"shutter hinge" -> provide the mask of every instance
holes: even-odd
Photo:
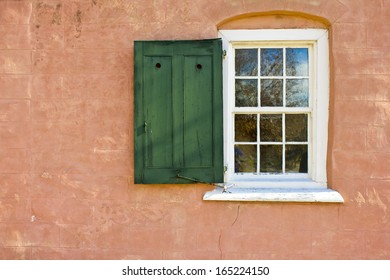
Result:
[[[147,123],[145,120],[144,125],[144,132],[147,133]]]
[[[227,54],[226,50],[223,50],[222,55],[223,59],[225,59],[227,55]]]
[[[228,166],[226,164],[224,167],[224,173],[226,173],[228,169]]]

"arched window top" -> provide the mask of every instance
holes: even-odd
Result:
[[[329,27],[330,23],[327,19],[312,15],[304,13],[285,11],[275,11],[271,12],[252,13],[235,16],[224,20],[218,24],[218,29],[222,30],[231,29],[270,29],[303,28],[321,28],[325,29]]]

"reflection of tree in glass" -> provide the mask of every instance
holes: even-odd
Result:
[[[282,146],[280,145],[260,145],[260,172],[275,172],[279,173],[282,172]]]
[[[283,80],[281,79],[262,79],[261,82],[261,106],[272,106],[270,107],[279,106],[283,106]]]
[[[256,172],[257,164],[257,149],[256,145],[235,145],[234,149],[235,157],[235,164],[234,168],[236,173],[241,172]]]
[[[286,132],[286,141],[307,141],[307,114],[286,114],[285,118]]]
[[[257,64],[258,66],[257,60],[258,54],[257,56],[258,50],[256,49],[236,49],[235,54],[235,72],[236,76],[256,76],[258,71],[257,70]]]
[[[307,173],[307,145],[286,145],[285,162],[286,166],[285,167],[286,172],[301,173]]]
[[[257,115],[255,114],[239,114],[235,115],[235,141],[250,142],[256,142],[257,140]]]
[[[281,142],[282,140],[282,115],[280,114],[264,114],[260,115],[260,141],[267,142]]]
[[[257,80],[251,80],[253,79],[246,80],[236,79],[235,86],[235,106],[238,107],[256,107],[258,103],[257,92]]]
[[[261,49],[261,75],[264,76],[282,76],[283,74],[283,49],[275,48],[272,48],[268,49]]]

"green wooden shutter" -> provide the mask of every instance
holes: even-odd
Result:
[[[162,183],[191,183],[191,181],[177,177],[178,175],[206,182],[223,182],[223,144],[222,125],[223,119],[222,112],[222,52],[221,39],[211,40],[181,41],[135,41],[134,96],[134,150],[135,183],[153,184]]]

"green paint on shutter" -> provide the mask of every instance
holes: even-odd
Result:
[[[148,105],[144,109],[145,142],[147,143],[145,151],[145,166],[152,168],[170,168],[174,165],[172,155],[173,151],[172,134],[172,85],[171,78],[172,76],[171,57],[157,57],[144,57],[144,103]],[[158,67],[155,65],[161,65]],[[159,148],[161,146],[165,148]]]
[[[134,125],[134,167],[135,183],[153,184],[162,183],[192,183],[185,179],[176,177],[179,175],[207,182],[223,182],[222,92],[222,49],[220,39],[213,40],[183,41],[135,41]]]
[[[213,105],[213,95],[209,93],[212,92],[212,57],[208,56],[191,56],[185,57],[184,66],[184,121],[186,125],[184,127],[184,141],[185,145],[184,154],[184,163],[185,167],[208,167],[212,166],[212,161],[213,155],[212,151],[213,147],[213,123],[209,120],[212,115]]]

